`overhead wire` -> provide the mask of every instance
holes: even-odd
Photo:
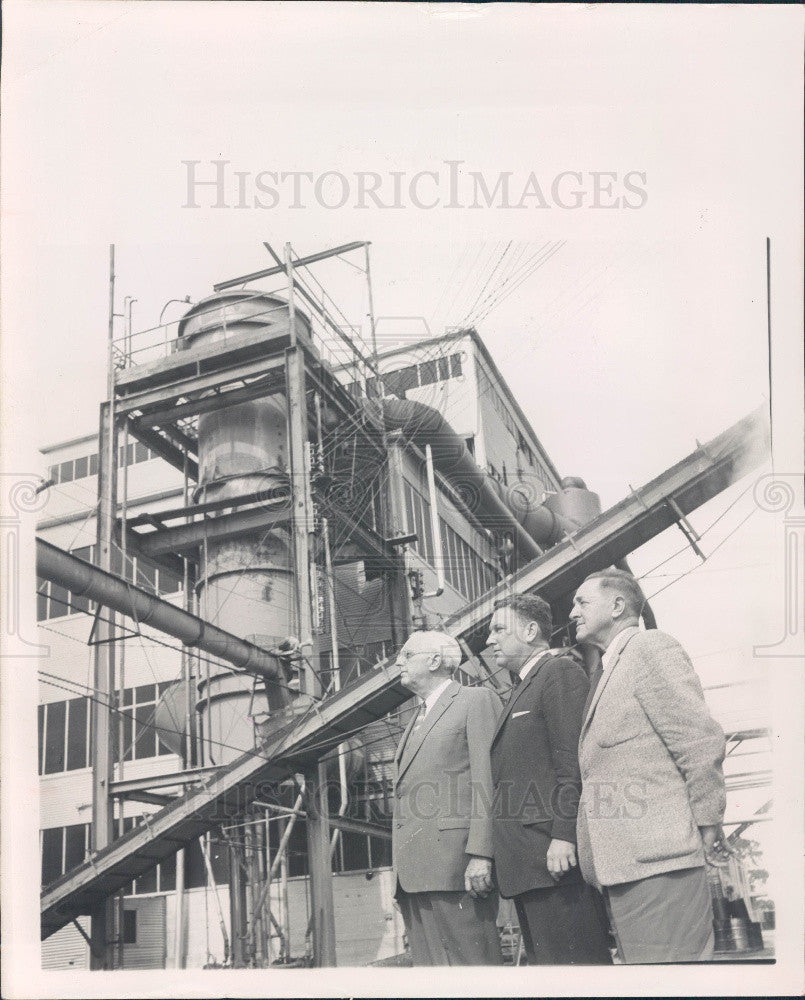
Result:
[[[490,313],[522,286],[523,283],[531,278],[533,274],[544,266],[563,248],[567,241],[559,241],[550,248],[545,255],[528,269],[519,277],[515,278],[512,287],[505,291],[501,290],[495,299],[487,305],[483,312],[477,316],[477,322],[481,322],[488,317]]]
[[[462,323],[464,325],[468,324],[475,309],[494,277],[511,248],[514,241],[510,240],[500,255],[496,263],[489,273],[486,280],[469,309]]]
[[[547,251],[551,244],[547,241],[531,256],[526,261],[522,262],[505,277],[503,277],[496,287],[485,296],[479,304],[478,313],[482,312],[486,307],[486,303],[500,294],[504,288],[513,281],[517,281],[521,276],[527,272],[528,268],[534,264],[540,256]]]

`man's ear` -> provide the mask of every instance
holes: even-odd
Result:
[[[613,600],[612,618],[620,618],[625,612],[625,598],[621,595],[616,595]]]
[[[441,653],[437,652],[433,652],[430,657],[429,670],[433,671],[438,670],[441,664],[442,660]]]

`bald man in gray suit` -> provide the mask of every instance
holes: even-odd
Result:
[[[463,687],[450,677],[461,661],[461,650],[455,639],[439,631],[414,632],[398,655],[402,684],[418,696],[419,705],[397,749],[392,851],[396,878],[396,896],[403,915],[414,965],[499,965],[502,961],[496,920],[498,899],[492,883],[491,781],[490,746],[501,706],[497,696],[486,688]]]

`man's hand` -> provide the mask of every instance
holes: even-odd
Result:
[[[548,871],[556,881],[577,864],[575,844],[564,840],[552,839],[548,848],[546,858]]]
[[[730,856],[735,854],[735,851],[725,838],[721,824],[700,826],[699,830],[701,835],[706,862],[713,866],[722,867],[726,865]]]
[[[492,863],[489,858],[472,856],[466,869],[464,878],[466,891],[473,897],[480,898],[486,897],[493,887],[492,878]]]

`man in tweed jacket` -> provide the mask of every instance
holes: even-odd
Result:
[[[392,853],[397,885],[395,894],[403,915],[414,965],[498,965],[503,963],[496,921],[498,901],[492,882],[491,781],[490,746],[500,708],[500,700],[487,688],[463,687],[450,678],[461,659],[461,649],[455,639],[438,631],[417,631],[410,636],[398,656],[402,685],[418,696],[420,703],[401,741],[396,755],[395,804],[392,830]]]
[[[704,863],[719,864],[725,849],[721,827],[726,802],[722,766],[726,740],[707,710],[699,680],[684,649],[669,634],[637,628],[644,599],[635,578],[620,570],[609,570],[590,575],[576,593],[571,616],[579,642],[602,652],[602,666],[594,672],[579,743],[579,760],[583,786],[577,829],[579,861],[584,878],[604,892],[621,959],[627,963],[701,961],[711,957],[713,945],[712,914]]]

